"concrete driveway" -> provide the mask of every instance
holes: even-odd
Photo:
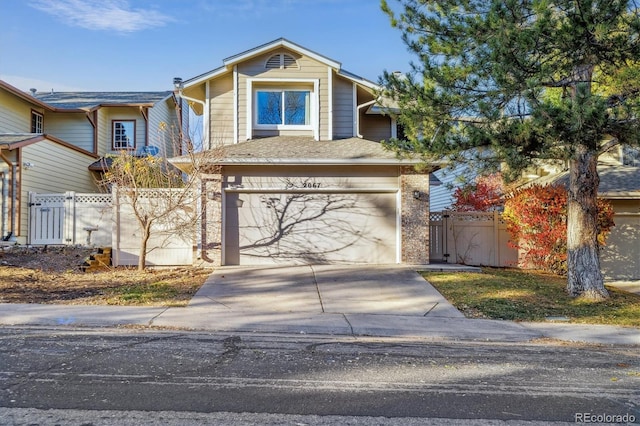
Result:
[[[378,266],[367,266],[306,265],[302,266],[232,267],[218,268],[190,302],[190,307],[210,307],[216,310],[254,315],[261,313],[302,314],[369,314],[403,316],[439,316],[461,318],[462,314],[456,309],[413,269],[409,267],[392,265]]]

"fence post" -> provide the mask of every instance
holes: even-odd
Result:
[[[449,240],[449,235],[453,234],[453,230],[449,231],[449,226],[450,210],[442,210],[442,225],[443,233],[442,231],[443,239],[443,258],[445,263],[448,263],[450,255],[448,242]]]
[[[120,211],[118,193],[117,188],[114,184],[111,189],[112,197],[112,262],[113,266],[120,266]]]
[[[75,200],[75,193],[71,191],[67,191],[64,195],[65,196],[64,207],[63,211],[65,216],[64,219],[63,241],[65,245],[71,245],[75,244],[75,227],[76,223]]]
[[[34,209],[36,194],[35,192],[29,191],[28,194],[28,205],[29,211],[28,215],[29,221],[29,225],[27,235],[27,244],[31,245],[34,238],[32,234],[35,227],[36,218],[34,213]],[[11,228],[14,233],[11,237],[15,237],[15,218],[12,213],[11,222]]]
[[[500,241],[499,228],[500,222],[500,217],[499,212],[494,210],[493,213],[493,247],[495,248],[494,253],[495,256],[494,263],[495,266],[503,266],[502,263]]]

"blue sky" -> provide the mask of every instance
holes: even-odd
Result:
[[[58,0],[0,0],[0,78],[27,92],[32,86],[41,91],[55,90],[60,91],[142,91],[171,90],[173,77],[190,78],[221,66],[223,59],[281,37],[301,45],[342,63],[344,69],[376,82],[383,70],[407,72],[411,58],[401,40],[400,32],[390,26],[388,17],[380,10],[379,0]]]

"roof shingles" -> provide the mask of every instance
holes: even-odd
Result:
[[[598,172],[600,180],[598,191],[600,196],[609,197],[619,197],[640,198],[640,168],[636,167],[619,165],[598,165]],[[548,175],[532,181],[527,184],[538,184],[542,185],[553,184],[559,184],[567,187],[569,184],[569,172],[565,171],[557,174]]]
[[[167,91],[159,92],[63,92],[41,93],[36,94],[37,99],[56,108],[65,109],[90,109],[102,105],[112,105],[116,104],[129,105],[151,105],[169,96],[173,92]]]
[[[232,145],[227,145],[222,148],[221,163],[331,163],[405,163],[414,164],[420,161],[413,159],[399,159],[395,153],[386,149],[379,143],[358,138],[352,138],[329,141],[317,141],[310,138],[300,137],[286,137],[281,136],[256,139]]]

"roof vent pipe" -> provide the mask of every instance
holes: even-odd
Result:
[[[37,89],[35,88],[31,88],[29,89],[33,97],[34,95],[34,98],[37,92]]]

